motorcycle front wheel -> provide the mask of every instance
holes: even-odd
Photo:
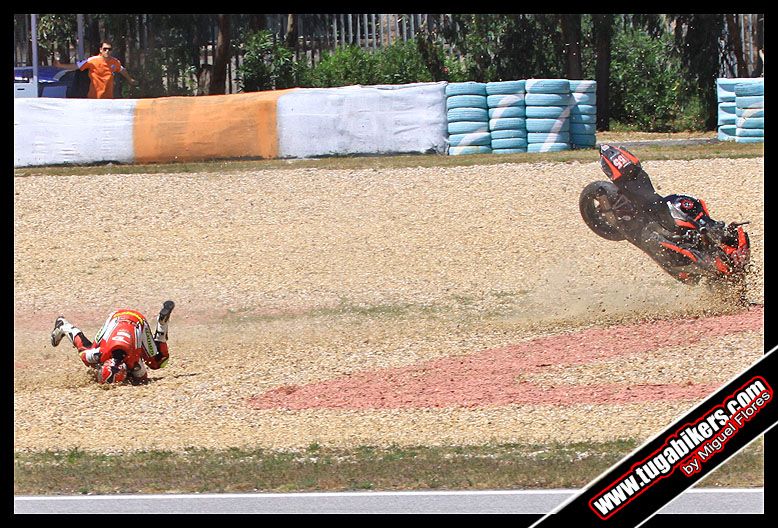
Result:
[[[615,227],[609,223],[603,215],[600,206],[599,197],[605,194],[610,202],[614,203],[617,198],[618,193],[618,189],[612,182],[604,181],[596,181],[587,185],[580,194],[579,203],[580,212],[584,221],[591,230],[599,236],[608,240],[615,241],[625,240],[625,236]]]

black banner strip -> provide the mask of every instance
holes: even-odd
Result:
[[[754,440],[774,426],[778,420],[778,405],[776,391],[778,384],[776,347],[747,369],[711,395],[666,429],[634,451],[592,482],[578,494],[538,521],[531,528],[553,526],[636,527],[645,522],[668,503]]]

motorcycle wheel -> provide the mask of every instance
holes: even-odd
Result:
[[[609,223],[602,214],[599,208],[599,204],[596,198],[604,191],[611,202],[615,201],[618,193],[618,189],[612,182],[604,181],[596,181],[587,185],[580,194],[579,203],[580,212],[584,221],[591,230],[599,236],[608,240],[615,241],[625,240],[625,236],[615,227]]]

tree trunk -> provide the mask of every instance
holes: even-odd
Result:
[[[295,14],[287,14],[287,21],[285,39],[285,44],[289,49],[294,50],[296,49],[297,39],[297,22]]]
[[[226,89],[226,74],[227,66],[230,56],[230,14],[218,14],[218,32],[211,80],[209,94],[224,94]]]
[[[757,14],[757,20],[755,26],[755,43],[757,60],[756,58],[756,67],[753,73],[753,77],[759,77],[763,75],[764,67],[763,52],[765,44],[764,41],[764,14]]]
[[[734,14],[726,14],[727,31],[730,45],[734,51],[737,68],[737,76],[743,78],[748,76],[747,66],[745,60],[742,43],[740,37],[740,26]]]
[[[595,76],[596,82],[597,116],[596,118],[598,131],[605,131],[609,130],[609,90],[612,36],[613,26],[613,22],[612,15],[602,14],[593,14],[596,61],[596,72]]]
[[[100,41],[102,37],[100,32],[99,21],[97,17],[93,15],[88,23],[85,38],[85,53],[87,57],[96,55],[100,46]],[[86,19],[90,15],[86,15]]]
[[[564,49],[566,60],[566,73],[568,79],[582,79],[583,73],[581,54],[581,14],[561,14],[560,18]]]

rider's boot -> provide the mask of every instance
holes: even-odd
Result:
[[[168,324],[171,313],[175,306],[174,302],[170,300],[163,302],[163,306],[158,315],[154,337],[154,340],[160,342],[166,342],[168,337]]]
[[[80,329],[76,327],[66,320],[63,316],[59,316],[55,321],[54,328],[51,333],[51,344],[55,347],[59,345],[63,337],[67,335],[72,343],[75,344],[74,341],[78,335],[82,333]]]

